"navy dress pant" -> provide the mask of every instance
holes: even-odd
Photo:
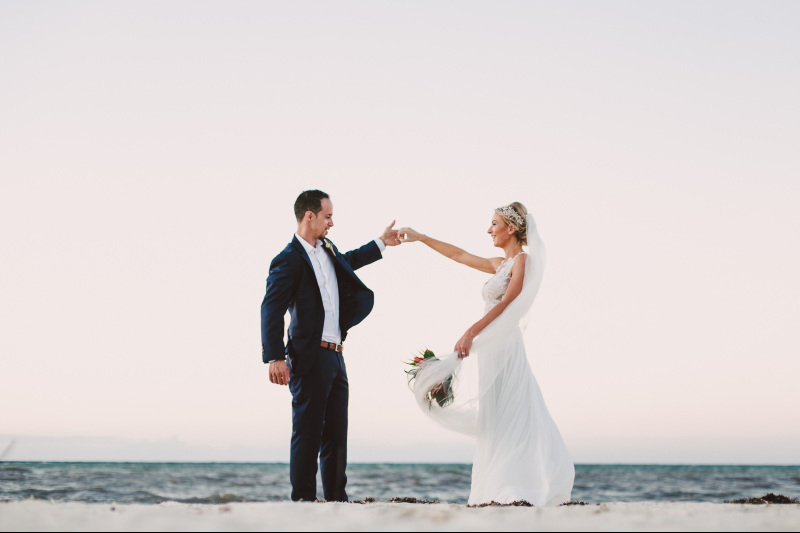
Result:
[[[346,483],[349,388],[345,364],[342,354],[320,347],[316,360],[309,371],[301,376],[292,375],[289,385],[293,398],[293,429],[291,445],[290,474],[293,501],[315,501],[317,497],[317,463],[319,458],[324,500],[343,502],[348,500],[345,490]]]

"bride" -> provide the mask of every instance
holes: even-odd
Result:
[[[557,427],[549,414],[539,387],[528,362],[522,334],[525,328],[529,311],[541,284],[545,255],[533,218],[522,203],[514,203],[495,210],[489,230],[494,246],[505,251],[505,258],[482,258],[407,228],[399,230],[404,242],[421,242],[450,259],[494,276],[484,285],[485,315],[458,340],[453,354],[424,362],[414,375],[413,389],[418,402],[426,414],[446,428],[476,437],[469,504],[528,502],[535,505],[557,505],[570,500],[574,481],[574,465]],[[471,395],[460,378],[465,360],[470,355],[477,359],[478,383],[476,390]],[[431,392],[440,391],[444,383],[451,384],[453,403],[431,402]],[[529,244],[527,252],[522,248]]]

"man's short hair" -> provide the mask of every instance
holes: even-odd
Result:
[[[328,194],[319,190],[309,190],[301,193],[295,202],[294,209],[297,221],[300,222],[304,217],[306,212],[310,211],[316,216],[322,209],[322,200],[330,198]]]

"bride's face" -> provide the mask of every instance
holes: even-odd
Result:
[[[514,228],[506,224],[501,215],[494,213],[488,233],[491,237],[495,247],[504,248],[509,241],[509,239],[513,239],[515,231]]]

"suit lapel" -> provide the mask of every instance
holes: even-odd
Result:
[[[325,247],[326,252],[332,260],[337,267],[341,267],[348,276],[360,282],[360,281],[351,267],[331,242],[331,249]]]
[[[327,253],[334,263],[335,267],[340,267],[346,274],[365,288],[366,288],[350,266],[332,243],[330,249],[325,247],[325,253]],[[305,261],[313,273],[314,269],[311,260],[303,245],[299,241],[297,237],[295,236],[292,241],[292,245]]]
[[[309,256],[302,244],[298,240],[296,236],[294,236],[292,242],[293,246],[300,254],[312,271],[312,273],[314,269]]]
[[[332,242],[330,249],[326,244],[331,241],[323,241],[323,247],[325,251],[334,263],[335,264],[343,265],[343,262],[340,258],[340,254],[334,248]]]

